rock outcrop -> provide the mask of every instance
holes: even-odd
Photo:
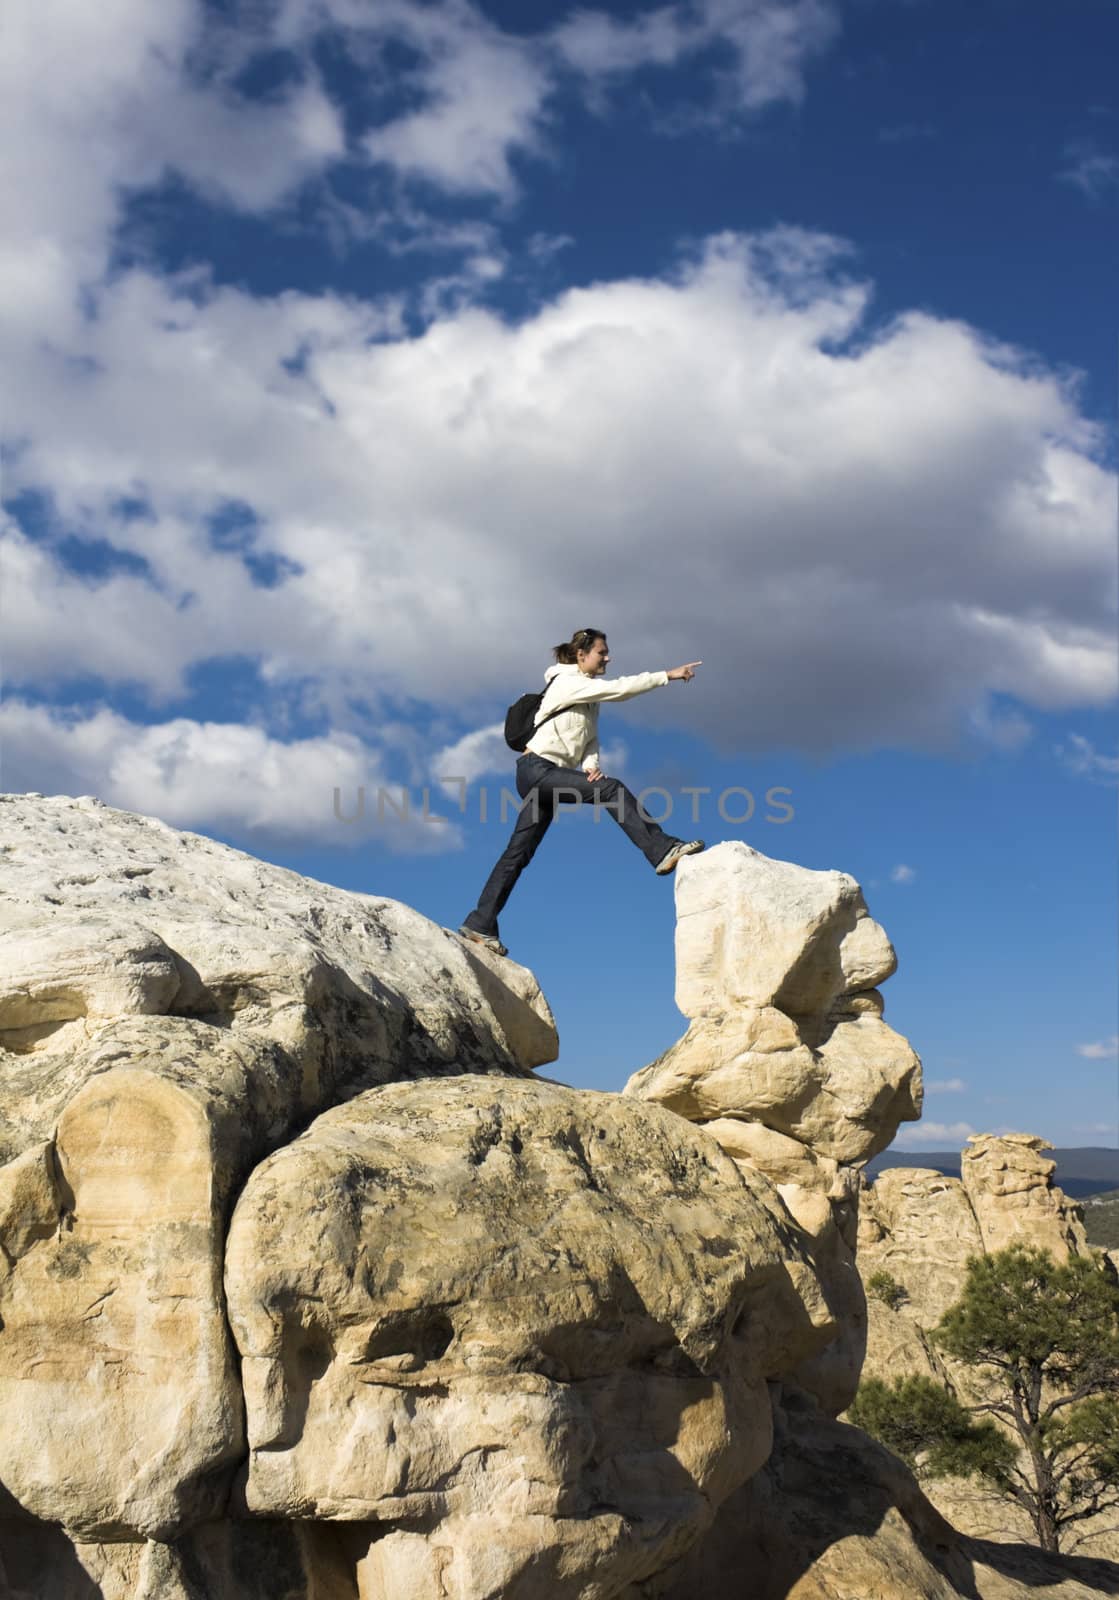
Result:
[[[790,1285],[771,1216],[713,1143],[661,1109],[552,1085],[463,1079],[383,1088],[328,1113],[251,1175],[232,1220],[225,1265],[230,1317],[242,1362],[249,1449],[245,1503],[254,1515],[376,1523],[365,1562],[372,1593],[488,1595],[584,1595],[607,1570],[618,1585],[658,1571],[709,1524],[713,1508],[769,1456],[772,1423],[765,1379],[785,1369],[790,1341],[818,1342]]]
[[[890,1380],[907,1374],[933,1378],[970,1405],[989,1399],[985,1374],[945,1354],[930,1338],[931,1331],[961,1295],[968,1259],[1022,1243],[1049,1251],[1058,1262],[1090,1251],[1079,1208],[1052,1182],[1056,1164],[1042,1153],[1053,1147],[1034,1135],[974,1135],[962,1154],[959,1180],[927,1169],[894,1168],[881,1172],[861,1196],[858,1253],[861,1276],[868,1286],[868,1339],[863,1375]],[[1033,1526],[1025,1512],[1011,1501],[974,1483],[941,1478],[926,1486],[931,1500],[968,1534],[1004,1540],[1030,1540]],[[1091,1554],[1119,1559],[1119,1537],[1112,1517],[1106,1515],[1073,1528],[1074,1540]]]
[[[0,1191],[0,1480],[27,1511],[87,1539],[160,1538],[224,1510],[233,1469],[244,1453],[240,1386],[222,1298],[224,1236],[232,1200],[255,1164],[329,1105],[390,1079],[469,1072],[521,1076],[558,1053],[553,1019],[532,975],[452,936],[397,902],[338,891],[150,819],[110,810],[93,801],[0,796],[4,896],[0,908],[0,1046],[3,1052]]]
[[[921,1103],[920,1063],[909,1043],[885,1024],[879,986],[896,970],[896,955],[881,926],[870,917],[857,882],[843,873],[814,871],[767,858],[743,843],[725,844],[688,862],[677,881],[676,1003],[692,1023],[681,1040],[627,1083],[625,1094],[654,1101],[703,1126],[744,1169],[769,1177],[803,1233],[803,1245],[836,1326],[837,1337],[797,1370],[797,1379],[834,1415],[848,1407],[857,1387],[865,1343],[865,1299],[855,1262],[860,1168],[891,1142],[901,1121],[917,1119]]]
[[[953,1385],[969,1390],[967,1371],[947,1363],[926,1336],[961,1294],[968,1257],[996,1252],[1018,1241],[1048,1250],[1060,1261],[1089,1249],[1078,1207],[1052,1183],[1056,1164],[1041,1153],[1051,1147],[1041,1138],[1023,1134],[973,1136],[962,1154],[960,1180],[927,1169],[893,1168],[882,1171],[861,1196],[858,1242],[859,1267],[864,1284],[880,1273],[896,1285],[900,1295],[871,1296],[866,1372],[867,1376],[897,1376],[908,1373],[946,1377],[951,1369]]]
[[[558,1052],[553,1019],[532,975],[381,897],[348,894],[94,801],[0,796],[5,895],[0,912],[0,1600],[637,1600],[658,1595],[892,1595],[884,1573],[893,1563],[930,1596],[1010,1594],[926,1547],[955,1537],[880,1453],[847,1472],[846,1500],[824,1481],[869,1442],[819,1414],[846,1405],[861,1363],[866,1314],[854,1258],[859,1166],[919,1109],[919,1063],[882,1021],[877,984],[892,972],[894,954],[851,879],[769,861],[743,846],[722,846],[678,868],[680,995],[693,1027],[622,1096],[575,1091],[531,1075]],[[886,1509],[864,1528],[851,1498],[865,1491]],[[851,1544],[845,1515],[863,1543],[849,1570],[835,1553]]]

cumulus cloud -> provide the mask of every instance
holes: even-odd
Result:
[[[1114,1034],[1102,1040],[1077,1045],[1077,1053],[1083,1058],[1090,1060],[1113,1060],[1119,1057],[1119,1035]]]
[[[5,7],[4,49],[0,57],[0,184],[5,222],[0,259],[0,287],[9,306],[16,288],[21,316],[54,296],[64,304],[73,281],[103,270],[124,195],[156,184],[171,171],[223,203],[243,210],[268,210],[345,149],[341,120],[308,62],[296,80],[266,101],[237,94],[230,64],[211,59],[204,75],[196,69],[207,53],[207,13],[195,0],[104,0],[95,7],[75,6],[71,0],[10,0]]]
[[[717,120],[803,98],[805,64],[828,48],[838,34],[838,9],[827,0],[707,0],[650,8],[622,21],[608,12],[577,9],[556,26],[534,33],[504,31],[468,0],[436,0],[421,6],[410,0],[378,0],[376,7],[353,0],[288,0],[272,13],[270,37],[275,42],[306,51],[327,28],[365,69],[374,85],[390,85],[395,99],[405,98],[407,108],[379,119],[356,142],[364,157],[405,184],[418,180],[453,194],[512,201],[518,191],[517,160],[552,157],[549,122],[551,101],[572,71],[589,87],[651,67],[693,66],[705,52],[717,51],[726,65],[708,74],[702,114]]]
[[[364,136],[363,147],[372,160],[389,164],[405,177],[420,177],[448,190],[511,197],[516,185],[510,162],[514,151],[536,151],[541,145],[541,119],[550,84],[547,68],[532,45],[505,35],[465,3],[422,6],[381,2],[375,24],[411,45],[418,63],[406,76],[422,97],[420,105]]]
[[[660,8],[626,24],[588,12],[583,35],[507,36],[468,4],[292,0],[247,8],[234,31],[192,0],[112,0],[85,12],[61,0],[11,0],[0,67],[0,362],[19,409],[3,439],[10,515],[0,531],[8,692],[130,689],[164,711],[186,697],[196,668],[229,656],[254,664],[268,689],[310,695],[334,727],[371,734],[440,709],[442,749],[487,726],[552,642],[590,615],[610,629],[619,673],[704,656],[697,693],[656,695],[618,713],[660,727],[682,722],[728,749],[945,745],[969,719],[1017,738],[1018,704],[1046,709],[1105,704],[1114,691],[1112,478],[1067,381],[961,324],[914,312],[876,329],[841,242],[799,229],[710,239],[667,275],[570,288],[519,321],[501,320],[471,302],[507,265],[492,225],[443,219],[397,195],[400,251],[427,235],[465,263],[428,286],[423,325],[406,324],[400,301],[216,288],[201,270],[169,276],[137,266],[107,273],[126,199],[174,173],[219,204],[265,213],[346,155],[444,186],[509,198],[515,151],[538,148],[558,59],[609,76],[730,38],[743,105],[798,96],[805,63],[835,22],[826,6],[763,1]],[[314,66],[312,45],[329,28],[383,89],[386,39],[410,44],[408,108],[349,145]],[[273,94],[248,99],[238,76],[268,48],[292,69]],[[252,533],[234,548],[216,533],[226,507],[244,508]],[[96,577],[83,556],[99,549],[115,556]],[[472,99],[469,63],[482,75],[486,105]]]
[[[497,723],[473,731],[436,753],[431,762],[431,775],[438,781],[446,782],[452,788],[461,783],[469,784],[481,777],[499,773],[508,775],[514,759],[504,738],[503,724]]]
[[[12,640],[7,667],[11,684],[84,673],[164,689],[170,672],[230,652],[256,658],[271,681],[314,679],[331,701],[436,703],[477,728],[576,619],[593,615],[609,628],[619,673],[704,657],[699,694],[652,696],[621,713],[660,727],[684,721],[725,748],[941,746],[992,696],[1046,709],[1105,705],[1115,692],[1113,476],[1095,457],[1101,443],[1060,378],[962,324],[912,312],[873,332],[865,323],[869,288],[846,277],[835,241],[795,229],[758,237],[718,236],[670,276],[570,289],[516,324],[467,305],[405,335],[397,307],[290,293],[270,300],[133,269],[98,290],[95,317],[59,318],[51,345],[9,326],[0,353],[24,414],[7,475],[9,494],[34,488],[52,496],[57,525],[143,555],[165,599],[145,597],[150,616],[125,643],[109,590],[74,633],[71,577],[52,544],[18,545],[20,593],[34,582],[41,626]],[[223,502],[248,506],[283,580],[264,588],[208,532]],[[147,518],[113,516],[122,495],[143,500]]]
[[[976,1131],[969,1123],[962,1121],[949,1124],[923,1121],[915,1127],[907,1127],[899,1138],[904,1141],[895,1144],[892,1149],[903,1150],[929,1146],[947,1151],[951,1151],[962,1147],[966,1140],[975,1135]]]
[[[964,1093],[968,1089],[965,1081],[958,1077],[941,1080],[926,1081],[924,1087],[926,1095]]]
[[[903,885],[913,882],[916,876],[916,870],[903,862],[893,867],[890,873],[890,881],[896,884]]]
[[[462,847],[461,829],[408,790],[385,775],[379,753],[344,732],[283,743],[255,727],[178,718],[156,725],[137,724],[106,708],[76,716],[10,698],[0,708],[3,783],[8,790],[92,794],[117,807],[158,816],[180,827],[205,829],[250,838],[350,847],[375,838],[392,852],[435,853]]]

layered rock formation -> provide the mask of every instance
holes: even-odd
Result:
[[[232,1199],[254,1164],[326,1106],[389,1079],[469,1070],[519,1075],[556,1054],[554,1023],[531,973],[495,961],[394,902],[336,891],[196,837],[86,801],[7,797],[0,801],[5,893],[0,914],[0,1044],[4,1051],[0,1240],[3,1250],[0,1351],[0,1480],[29,1512],[88,1538],[157,1537],[222,1511],[243,1449],[240,1387],[222,1299],[223,1238]]]
[[[945,1358],[932,1347],[926,1335],[960,1296],[968,1258],[1022,1242],[1051,1252],[1058,1261],[1089,1249],[1079,1210],[1052,1182],[1056,1164],[1041,1153],[1050,1147],[1043,1139],[1024,1134],[973,1136],[962,1154],[960,1180],[926,1169],[892,1168],[882,1172],[861,1196],[857,1257],[864,1283],[880,1273],[897,1285],[900,1295],[871,1296],[866,1374],[895,1377],[907,1373],[946,1377]],[[969,1390],[968,1371],[952,1366],[954,1385]]]
[[[858,1256],[863,1282],[871,1284],[864,1375],[889,1380],[908,1374],[934,1378],[970,1405],[988,1399],[985,1374],[944,1354],[932,1341],[929,1334],[961,1294],[969,1257],[992,1253],[1019,1242],[1049,1251],[1058,1262],[1090,1251],[1079,1207],[1054,1184],[1055,1163],[1043,1154],[1051,1145],[1034,1135],[973,1135],[961,1156],[960,1180],[926,1169],[893,1168],[882,1172],[861,1195]],[[1000,1539],[1030,1540],[1033,1528],[1024,1510],[972,1481],[938,1480],[927,1485],[930,1498],[966,1533]],[[1093,1554],[1119,1560],[1119,1535],[1114,1516],[1106,1515],[1072,1528],[1073,1541]],[[882,1289],[873,1293],[876,1277]]]
[[[769,1178],[796,1221],[835,1326],[836,1338],[797,1370],[797,1379],[835,1416],[848,1407],[857,1387],[866,1337],[865,1299],[855,1262],[859,1176],[863,1164],[891,1142],[900,1122],[920,1116],[920,1062],[908,1042],[885,1024],[879,985],[896,970],[896,955],[882,927],[870,917],[857,882],[843,873],[810,870],[766,857],[737,841],[691,860],[677,882],[676,1001],[691,1023],[682,1040],[628,1082],[625,1094],[660,1103],[704,1127],[743,1169]]]
[[[362,1571],[371,1594],[578,1595],[609,1575],[616,1586],[659,1570],[709,1524],[713,1505],[764,1463],[772,1440],[766,1379],[783,1369],[801,1317],[770,1215],[715,1146],[668,1113],[553,1085],[464,1079],[393,1086],[328,1113],[254,1172],[234,1212],[225,1261],[230,1318],[242,1360],[249,1448],[245,1501],[253,1514],[375,1523]]]
[[[619,1096],[578,1092],[530,1075],[558,1049],[552,1017],[533,977],[384,898],[347,894],[90,800],[0,797],[6,896],[0,909],[0,1390],[0,1600],[635,1600],[660,1594],[835,1595],[841,1513],[802,1572],[772,1559],[781,1538],[793,1549],[819,1492],[808,1464],[832,1436],[809,1396],[837,1411],[850,1395],[866,1332],[854,1256],[858,1167],[919,1107],[918,1061],[883,1022],[876,984],[892,970],[893,953],[850,879],[771,862],[742,846],[722,846],[678,869],[680,994],[694,1021],[685,1039]]]

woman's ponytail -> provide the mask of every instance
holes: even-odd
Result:
[[[552,653],[556,664],[576,664],[578,652],[589,650],[598,639],[605,639],[606,635],[603,630],[591,629],[577,630],[570,640],[553,647]]]

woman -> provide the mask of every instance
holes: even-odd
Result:
[[[556,805],[592,800],[606,807],[659,875],[670,873],[682,857],[703,850],[703,840],[680,841],[643,817],[633,795],[619,779],[606,777],[599,768],[598,711],[602,701],[625,701],[673,681],[690,682],[700,661],[665,671],[649,672],[608,680],[604,676],[609,659],[606,637],[600,630],[584,629],[553,650],[556,663],[546,673],[546,690],[537,715],[535,730],[517,764],[516,785],[523,802],[511,839],[487,881],[477,905],[459,929],[460,934],[504,956],[509,953],[498,936],[498,918],[520,874],[528,864],[552,821]]]

